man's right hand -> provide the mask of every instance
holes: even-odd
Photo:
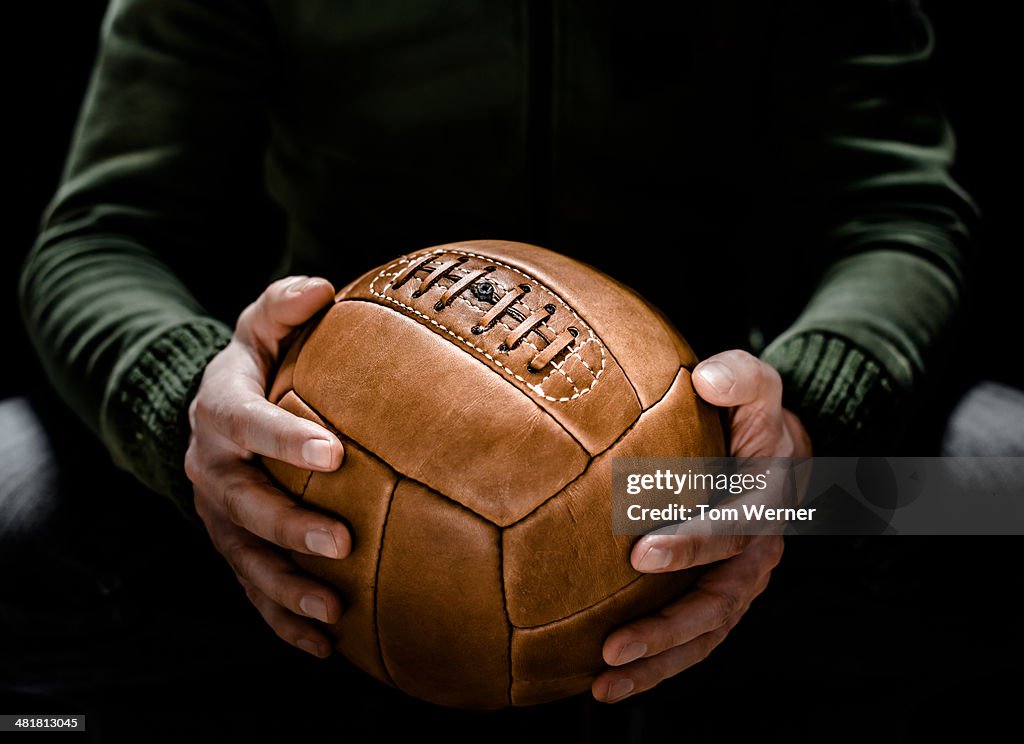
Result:
[[[290,414],[267,400],[264,393],[284,340],[334,298],[334,288],[322,278],[290,277],[272,283],[239,317],[232,340],[207,366],[189,412],[191,436],[184,467],[194,487],[195,506],[215,547],[228,562],[251,601],[278,636],[304,651],[325,659],[332,652],[331,638],[310,618],[330,624],[338,620],[343,609],[335,591],[301,570],[285,552],[292,551],[340,559],[348,555],[352,538],[343,523],[304,508],[274,486],[252,460],[258,454],[306,469],[328,472],[339,468],[343,457],[342,444],[335,435],[315,423]]]

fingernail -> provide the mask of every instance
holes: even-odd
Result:
[[[318,278],[309,278],[289,286],[287,290],[289,294],[298,295],[303,293],[316,286],[320,285],[323,281]]]
[[[642,571],[652,571],[662,569],[669,565],[671,558],[671,553],[664,549],[656,547],[651,547],[641,558],[638,568]]]
[[[308,281],[309,277],[304,275],[291,277],[284,285],[286,292],[290,294],[298,294],[302,291],[301,287]]]
[[[620,652],[616,661],[616,665],[623,665],[642,657],[647,651],[647,647],[645,643],[633,641],[626,645]]]
[[[613,702],[631,693],[635,687],[634,682],[630,679],[620,679],[614,682],[608,687],[607,698],[609,702]]]
[[[314,595],[305,595],[300,600],[299,606],[302,612],[306,615],[322,622],[329,622],[326,602],[321,597]]]
[[[339,551],[336,542],[333,536],[329,531],[322,529],[315,529],[307,532],[305,538],[306,547],[312,552],[330,558],[339,558]]]
[[[305,639],[300,639],[296,644],[300,649],[319,658],[324,658],[325,656],[319,644],[313,641]]]
[[[332,447],[330,442],[320,439],[312,439],[305,442],[302,446],[301,453],[303,458],[310,467],[321,469],[330,469],[333,463]]]
[[[736,381],[732,370],[720,362],[707,362],[701,366],[698,374],[719,393],[724,394],[730,392]]]

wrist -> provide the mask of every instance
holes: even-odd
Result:
[[[767,348],[762,358],[778,370],[783,380],[783,405],[798,417],[808,432],[816,454],[834,455],[859,453],[868,446],[868,433],[876,431],[887,421],[895,421],[894,409],[897,399],[892,381],[881,366],[861,349],[840,336],[817,331],[812,331],[789,337]]]
[[[101,414],[101,435],[116,464],[132,473],[146,486],[171,498],[187,514],[192,513],[191,486],[184,474],[183,461],[189,438],[188,408],[208,363],[230,340],[232,331],[223,324],[208,318],[195,319],[163,328],[139,345],[139,351],[123,361],[115,371]]]

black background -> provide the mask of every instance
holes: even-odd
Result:
[[[718,654],[689,676],[684,704],[662,692],[654,700],[679,716],[649,723],[649,730],[677,735],[721,731],[804,740],[924,740],[953,732],[976,735],[1010,719],[1020,685],[1017,603],[1022,589],[1018,539],[883,539],[792,541],[771,588]],[[1021,31],[1003,3],[933,0],[924,6],[934,21],[938,40],[934,70],[959,141],[958,177],[982,208],[985,221],[960,362],[966,376],[993,378],[1024,386],[1021,358],[1021,245],[1017,228],[1024,161],[1019,114]],[[29,391],[46,395],[19,318],[15,292],[19,262],[34,240],[39,217],[57,182],[77,109],[90,72],[104,2],[35,0],[5,11],[4,42],[6,149],[3,165],[5,230],[0,295],[9,333],[0,398]]]

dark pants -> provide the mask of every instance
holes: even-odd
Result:
[[[401,733],[481,741],[653,741],[665,736],[688,742],[742,739],[921,741],[959,730],[975,735],[1010,715],[1010,693],[996,682],[1003,673],[1013,681],[1019,666],[1018,620],[1010,610],[1023,587],[1017,540],[953,538],[793,538],[769,588],[729,638],[707,661],[631,702],[607,707],[582,696],[546,706],[482,714],[448,710],[417,702],[370,679],[340,658],[320,662],[283,644],[266,627],[202,532],[180,518],[172,507],[111,467],[99,445],[59,408],[12,398],[0,404],[0,713],[86,713],[91,741],[189,742],[259,740],[381,741]],[[990,384],[973,389],[954,412],[944,436],[944,454],[1023,454],[1024,393]]]

